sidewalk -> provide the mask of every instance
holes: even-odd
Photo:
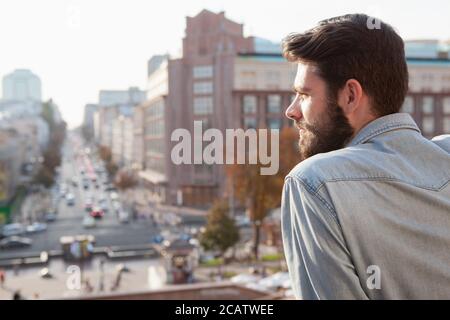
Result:
[[[56,299],[66,297],[79,297],[90,294],[104,293],[104,294],[117,292],[124,293],[142,290],[157,289],[165,287],[165,272],[162,266],[160,259],[151,259],[149,260],[135,260],[120,262],[106,261],[104,265],[103,280],[103,291],[100,291],[102,275],[99,266],[98,260],[94,260],[90,265],[86,266],[83,272],[83,278],[88,280],[93,290],[89,291],[82,287],[79,289],[71,289],[67,286],[68,282],[73,283],[71,274],[66,272],[68,265],[60,261],[51,262],[48,267],[53,277],[46,279],[41,277],[39,273],[42,268],[32,268],[22,269],[16,276],[12,270],[8,270],[6,273],[4,288],[0,288],[0,300],[8,300],[12,299],[12,295],[18,290],[25,299],[36,299],[36,293],[39,299]],[[129,272],[122,272],[117,290],[112,289],[117,280],[117,267],[121,264],[125,264],[129,268]]]

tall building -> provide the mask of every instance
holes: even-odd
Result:
[[[118,111],[119,113],[117,117],[112,121],[112,154],[113,160],[119,167],[123,167],[132,168],[133,150],[133,143],[134,145],[133,137],[134,133],[133,126],[133,106],[125,107],[126,106],[121,106]]]
[[[145,151],[144,144],[144,109],[141,104],[134,108],[133,113],[132,123],[133,131],[133,139],[132,162],[132,169],[139,171],[143,170],[144,166],[144,155]]]
[[[450,61],[448,51],[448,47],[436,40],[416,40],[405,42],[407,60],[409,75],[409,91],[403,106],[402,111],[411,114],[421,129],[423,135],[429,138],[445,133],[450,133]]]
[[[86,104],[84,108],[84,114],[83,125],[85,129],[89,135],[94,136],[95,129],[94,116],[96,112],[98,109],[98,105],[96,104]]]
[[[261,38],[243,37],[243,26],[226,18],[223,11],[217,14],[204,10],[194,17],[187,17],[182,57],[177,59],[153,59],[151,71],[148,78],[147,101],[141,105],[144,116],[144,169],[139,173],[143,184],[163,202],[171,204],[181,204],[189,206],[208,206],[217,198],[225,195],[226,181],[223,165],[188,164],[176,165],[171,161],[171,151],[178,141],[171,141],[171,134],[175,129],[183,128],[193,133],[194,121],[201,121],[204,129],[215,128],[225,133],[225,129],[242,128],[280,128],[290,123],[284,117],[284,107],[292,100],[292,84],[295,74],[295,66],[281,58],[279,46]]]
[[[136,87],[131,87],[127,90],[101,90],[99,93],[99,98],[98,105],[101,107],[117,105],[122,104],[138,104],[145,100],[145,92]]]
[[[42,100],[41,85],[41,81],[37,75],[33,74],[30,70],[24,69],[18,69],[13,72],[3,77],[3,100],[13,100],[24,101],[29,100],[40,101]]]
[[[94,136],[96,141],[100,144],[109,147],[112,151],[113,146],[114,122],[121,115],[128,117],[132,117],[132,109],[141,103],[146,100],[146,92],[136,87],[131,87],[127,90],[101,90],[99,93],[99,99],[97,107],[90,106],[85,108],[92,110],[95,109],[92,115],[92,124],[94,129]],[[87,116],[85,119],[85,125],[90,123],[91,117]],[[127,132],[129,138],[134,135]],[[130,128],[129,124],[125,129]],[[128,156],[128,158],[132,158],[132,156]],[[116,151],[118,148],[116,144]]]

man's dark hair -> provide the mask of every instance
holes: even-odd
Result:
[[[302,61],[315,64],[318,68],[319,74],[327,84],[329,93],[336,99],[338,90],[342,88],[349,79],[355,79],[359,81],[365,93],[369,96],[372,106],[374,115],[379,117],[398,112],[402,105],[408,89],[408,73],[404,49],[404,42],[391,26],[381,21],[363,14],[349,14],[321,21],[317,26],[303,33],[294,33],[287,36],[283,41],[283,54],[286,59],[292,62]]]

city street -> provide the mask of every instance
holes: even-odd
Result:
[[[57,217],[55,221],[51,222],[47,222],[47,230],[39,233],[24,235],[34,241],[30,247],[11,250],[4,250],[0,249],[0,258],[12,256],[20,256],[25,254],[36,253],[47,250],[56,250],[60,249],[60,245],[59,241],[62,236],[73,236],[81,234],[89,234],[95,236],[96,240],[96,246],[108,246],[149,244],[152,238],[158,231],[153,225],[152,221],[147,219],[143,220],[133,221],[131,214],[129,223],[120,223],[116,213],[112,206],[110,197],[110,193],[104,190],[105,186],[101,181],[98,182],[99,188],[95,188],[95,184],[90,181],[88,190],[84,189],[82,184],[83,176],[80,172],[85,169],[82,163],[75,152],[80,150],[81,143],[76,140],[79,137],[71,137],[74,139],[68,139],[63,152],[63,162],[61,166],[60,178],[58,179],[60,183],[65,183],[67,187],[67,193],[73,193],[75,201],[73,206],[69,206],[65,198],[60,196],[57,206]],[[84,204],[87,197],[92,197],[94,200],[94,206],[98,204],[99,199],[104,196],[108,209],[103,218],[96,220],[96,227],[88,229],[84,228],[82,223],[83,219],[88,213],[84,208]],[[73,176],[78,182],[76,187],[71,184]],[[32,206],[24,206],[24,210],[32,210]],[[33,201],[37,198],[34,194],[32,197]],[[27,212],[23,212],[23,216],[28,216]],[[35,213],[30,215],[35,216]]]

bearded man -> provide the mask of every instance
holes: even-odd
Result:
[[[363,14],[351,14],[324,20],[307,32],[291,34],[283,40],[283,53],[286,59],[298,65],[294,86],[296,96],[285,114],[295,122],[299,130],[299,144],[302,161],[286,176],[282,199],[282,231],[285,254],[295,296],[300,299],[437,299],[450,297],[450,135],[445,135],[429,140],[422,136],[419,128],[410,115],[400,111],[408,89],[408,74],[403,41],[390,25],[380,21],[376,28],[370,23],[374,19]]]

